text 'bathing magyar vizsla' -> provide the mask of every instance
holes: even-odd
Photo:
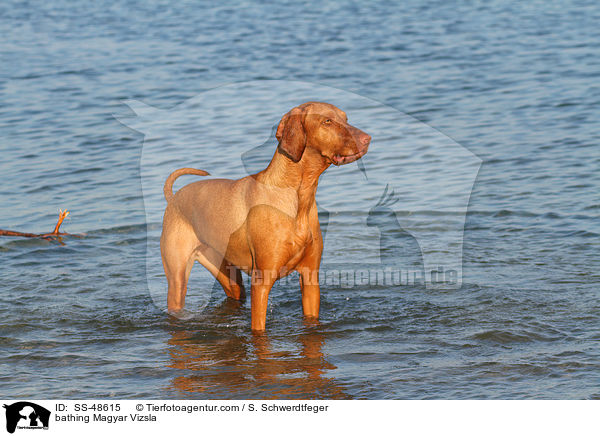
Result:
[[[304,316],[318,319],[320,294],[318,276],[323,246],[315,198],[319,176],[332,164],[340,165],[352,162],[362,157],[367,151],[371,138],[368,134],[348,124],[346,113],[334,106],[326,103],[310,102],[294,108],[281,119],[276,132],[279,145],[268,167],[259,173],[238,180],[210,179],[188,184],[173,195],[172,187],[176,178],[184,174],[209,175],[204,171],[184,167],[172,173],[165,182],[164,193],[167,201],[160,244],[163,264],[168,282],[168,309],[175,312],[183,309],[190,271],[196,260],[208,269],[223,287],[227,296],[238,300],[246,298],[241,275],[242,270],[251,276],[251,326],[253,330],[265,330],[268,295],[274,282],[294,270],[299,271]]]

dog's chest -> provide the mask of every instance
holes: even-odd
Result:
[[[293,245],[297,248],[303,248],[312,241],[312,233],[309,224],[308,219],[304,218],[297,218],[295,228],[292,235],[292,241]]]
[[[312,239],[311,232],[307,229],[305,230],[299,230],[293,233],[293,239],[289,243],[289,259],[286,264],[283,270],[288,271],[293,270],[296,266],[305,256],[306,248]]]

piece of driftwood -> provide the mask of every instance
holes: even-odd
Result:
[[[79,237],[79,235],[75,235],[63,232],[60,232],[60,227],[65,218],[71,213],[67,210],[64,211],[60,210],[59,213],[59,217],[56,225],[53,231],[49,233],[38,234],[22,232],[7,230],[0,230],[0,236],[26,237],[35,238],[41,238],[49,240],[53,240],[58,239],[62,236],[75,236]]]

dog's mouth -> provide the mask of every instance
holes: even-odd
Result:
[[[358,152],[350,155],[334,155],[331,159],[334,165],[338,166],[350,163],[355,161],[359,159],[367,153],[369,145],[368,143],[361,148],[360,148]]]

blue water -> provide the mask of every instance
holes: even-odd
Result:
[[[63,244],[36,239],[0,238],[0,390],[6,398],[341,398],[542,399],[600,398],[600,195],[600,84],[600,7],[594,2],[382,2],[349,3],[201,5],[189,2],[28,2],[7,0],[0,4],[0,228],[34,232],[51,231],[60,208],[73,211],[62,229],[85,237],[66,237]],[[426,173],[420,165],[448,157],[428,152],[425,130],[391,131],[380,107],[390,108],[463,147],[482,161],[470,193],[462,240],[461,285],[444,287],[324,284],[319,326],[302,321],[298,284],[281,282],[271,293],[266,335],[258,337],[250,333],[250,305],[227,301],[222,291],[214,290],[200,316],[187,320],[166,316],[152,289],[165,279],[147,263],[161,223],[148,219],[148,207],[161,204],[142,191],[147,167],[142,157],[147,147],[169,148],[120,122],[134,113],[123,101],[133,99],[167,112],[183,105],[196,108],[198,128],[182,122],[177,133],[198,143],[198,153],[183,150],[191,165],[179,165],[181,156],[160,156],[160,170],[193,165],[219,176],[241,177],[274,152],[270,130],[302,89],[311,89],[305,100],[331,96],[363,130],[374,134],[371,149],[365,158],[366,179],[355,166],[328,170],[319,191],[319,202],[337,212],[321,216],[323,224],[339,223],[340,248],[330,244],[332,258],[341,269],[363,253],[363,233],[378,242],[384,233],[400,241],[400,235],[379,225],[364,227],[370,210],[345,205],[356,196],[375,205],[392,173],[405,177],[396,192],[400,226],[425,230],[444,243],[456,211],[420,203],[422,190],[438,173]],[[217,92],[213,89],[246,89],[244,82],[263,90],[263,101],[250,92]],[[379,258],[364,258],[369,265],[389,259],[384,242]],[[395,141],[402,144],[402,154],[387,147]]]

